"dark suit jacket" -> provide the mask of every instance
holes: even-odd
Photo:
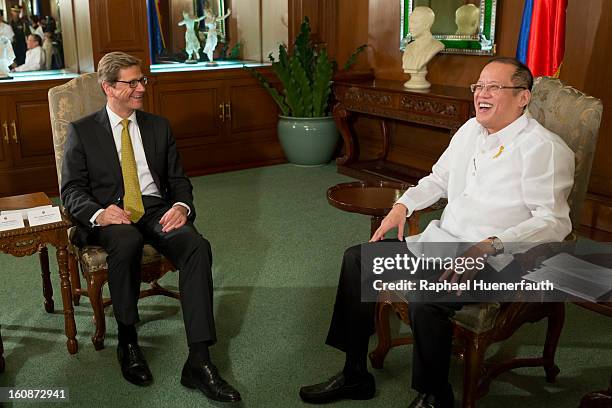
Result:
[[[116,204],[122,207],[122,200],[124,193],[122,174],[119,159],[114,141],[106,108],[70,124],[64,154],[60,192],[64,206],[76,221],[79,228],[77,243],[83,241],[92,230],[89,219],[100,209],[105,208],[111,204]],[[162,117],[137,110],[136,116],[148,165],[155,183],[163,198],[171,205],[177,202],[182,202],[188,205],[191,210],[189,218],[192,222],[195,217],[191,183],[184,173],[168,121]]]

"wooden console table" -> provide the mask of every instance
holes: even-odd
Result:
[[[470,117],[474,116],[473,96],[468,88],[434,85],[427,91],[406,90],[403,86],[403,81],[380,80],[369,80],[367,81],[337,81],[334,85],[334,95],[337,102],[333,110],[333,115],[344,142],[344,155],[336,160],[338,172],[355,178],[367,180],[385,179],[389,180],[414,183],[424,175],[422,171],[413,169],[406,165],[387,161],[390,145],[389,122],[393,120],[434,127],[445,130],[452,136]],[[379,118],[383,139],[382,149],[376,160],[364,161],[359,158],[358,144],[350,126],[351,117],[357,115],[369,115]]]
[[[78,345],[76,339],[76,328],[72,303],[72,292],[68,268],[68,236],[67,231],[71,225],[70,221],[63,219],[63,221],[31,227],[27,227],[0,232],[0,252],[19,257],[39,253],[42,275],[45,310],[50,313],[54,310],[52,286],[51,286],[47,245],[53,245],[57,251],[57,259],[61,284],[61,289],[68,351],[72,354],[77,353]],[[23,195],[0,198],[0,210],[14,210],[52,204],[51,200],[43,193],[32,193]],[[3,348],[0,338],[0,367],[4,367],[4,360],[2,356]]]

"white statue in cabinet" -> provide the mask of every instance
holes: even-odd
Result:
[[[214,64],[214,52],[217,46],[219,33],[218,28],[218,24],[231,15],[231,9],[228,9],[226,13],[222,16],[215,15],[213,10],[209,7],[207,7],[204,13],[205,21],[205,25],[207,29],[207,37],[206,42],[204,48],[204,53],[206,54],[210,64]]]
[[[196,63],[199,59],[200,42],[195,32],[195,24],[205,18],[205,15],[197,18],[192,18],[187,11],[183,11],[183,20],[178,23],[178,26],[185,26],[186,30],[185,35],[186,51],[188,58],[184,63]]]

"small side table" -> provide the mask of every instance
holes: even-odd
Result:
[[[338,184],[329,188],[327,192],[328,203],[333,206],[344,211],[362,214],[371,216],[371,237],[379,227],[383,219],[390,211],[393,205],[410,185],[406,183],[383,181],[374,182],[358,181]]]
[[[22,228],[0,232],[0,251],[14,256],[21,257],[38,252],[41,266],[45,309],[49,313],[53,312],[54,306],[52,296],[47,245],[53,245],[57,251],[57,259],[61,284],[61,291],[67,340],[67,348],[70,354],[76,353],[78,349],[76,338],[76,328],[72,303],[72,291],[68,267],[68,230],[71,226],[70,220],[64,219],[58,222],[31,227],[27,226]],[[45,193],[33,193],[23,195],[0,198],[0,210],[11,210],[35,207],[52,203]],[[0,342],[0,358],[3,350]]]

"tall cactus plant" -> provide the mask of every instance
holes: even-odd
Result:
[[[317,49],[313,45],[311,37],[311,29],[308,17],[304,17],[300,30],[295,42],[292,55],[288,51],[286,45],[279,45],[279,56],[277,61],[270,53],[269,59],[272,63],[272,70],[277,75],[283,86],[280,91],[273,87],[266,78],[254,69],[247,68],[259,81],[270,94],[279,107],[283,116],[302,117],[323,117],[329,115],[332,77],[337,64],[330,59],[325,48]],[[364,50],[366,46],[364,45],[358,48],[349,59],[352,63],[344,65],[346,70],[355,60],[358,53]]]

